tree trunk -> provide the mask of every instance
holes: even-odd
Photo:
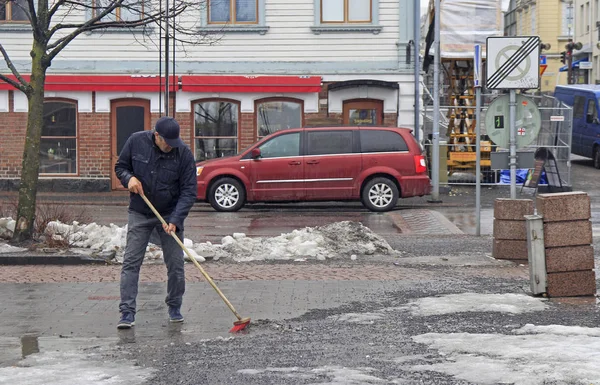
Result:
[[[33,236],[36,207],[36,200],[40,160],[39,152],[43,121],[44,88],[47,65],[44,64],[45,46],[38,42],[34,42],[31,53],[32,59],[32,67],[30,83],[31,91],[28,95],[28,118],[22,165],[17,213],[17,221],[12,243],[21,243],[32,240]]]

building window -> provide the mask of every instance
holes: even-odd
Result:
[[[198,161],[227,156],[235,155],[238,151],[239,111],[239,104],[231,101],[217,101],[202,101],[198,102],[193,105],[194,115],[194,144],[195,158]]]
[[[303,103],[299,101],[287,100],[267,100],[257,102],[257,135],[258,139],[275,132],[283,129],[303,127]]]
[[[63,101],[46,101],[44,104],[44,110],[42,132],[40,147],[40,167],[39,172],[43,174],[77,174],[77,108],[75,103]]]
[[[573,32],[572,30],[573,20],[573,5],[570,3],[562,3],[562,30],[561,32],[562,36],[571,36]]]
[[[258,0],[209,0],[208,5],[208,24],[258,24]]]
[[[532,4],[530,8],[531,29],[531,34],[534,35],[537,33],[537,26],[536,9],[536,5],[534,4]]]
[[[102,19],[104,21],[133,21],[143,19],[144,11],[144,1],[132,0],[123,0],[123,7],[117,7],[109,14]],[[92,0],[92,18],[103,12],[103,10],[112,5],[115,2],[112,0]]]
[[[372,7],[371,0],[321,0],[321,23],[371,23],[372,19]]]
[[[0,1],[0,22],[16,22],[20,23],[29,21],[28,16],[28,5],[27,0],[13,0],[11,1]]]

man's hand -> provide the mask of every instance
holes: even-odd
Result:
[[[168,225],[164,224],[163,223],[163,228],[166,233],[170,234],[176,232],[176,226],[174,224],[170,223]]]
[[[133,193],[137,194],[144,195],[143,188],[141,182],[135,177],[131,177],[128,183],[128,190]]]

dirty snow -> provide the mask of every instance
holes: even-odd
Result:
[[[359,222],[343,221],[321,226],[299,229],[273,237],[248,237],[243,233],[236,233],[223,237],[220,244],[214,244],[210,242],[197,243],[187,238],[183,242],[194,258],[201,262],[208,258],[216,259],[229,258],[241,262],[260,260],[290,260],[301,261],[309,259],[324,260],[330,258],[347,257],[354,260],[361,255],[384,254],[395,253],[386,241]],[[126,242],[127,226],[121,227],[112,224],[105,226],[94,223],[82,224],[75,222],[69,225],[55,221],[49,223],[45,233],[57,240],[67,240],[71,247],[71,251],[87,254],[114,254],[114,259],[121,263]],[[14,221],[9,218],[0,218],[0,238],[9,238],[14,228]],[[147,261],[162,259],[162,251],[158,245],[151,243],[147,248],[145,257]]]
[[[416,357],[420,364],[410,365],[406,358],[401,359],[404,365],[403,369],[415,371],[433,371],[448,374],[462,380],[483,385],[500,383],[536,385],[551,384],[600,384],[600,372],[597,367],[600,360],[600,329],[553,325],[539,326],[528,324],[523,327],[512,331],[517,335],[457,333],[446,334],[440,333],[429,333],[413,337],[415,342],[424,344],[437,351],[444,358],[422,365],[422,357]]]
[[[423,298],[410,302],[407,307],[413,315],[422,316],[438,315],[455,313],[470,312],[500,312],[504,313],[517,314],[545,310],[547,306],[544,299],[522,294],[492,294],[463,293],[459,294],[453,294],[436,297],[429,297]]]
[[[428,346],[430,353],[397,357],[394,361],[400,371],[425,372],[438,372],[471,383],[483,385],[507,384],[524,385],[567,384],[600,384],[600,372],[597,367],[600,360],[600,328],[593,328],[577,326],[527,324],[521,327],[507,328],[506,334],[492,333],[428,333],[412,337],[414,342]],[[389,308],[373,313],[348,313],[328,318],[334,321],[367,324],[376,323],[390,311],[410,311],[413,315],[426,317],[432,315],[469,312],[493,312],[515,314],[536,311],[544,311],[547,307],[546,300],[522,294],[488,294],[465,293],[423,298],[410,302],[409,306]],[[352,383],[355,374],[349,369],[338,368],[332,383]],[[386,383],[405,383],[400,379],[386,379]],[[294,371],[308,375],[312,371],[305,369],[297,369]],[[257,375],[274,369],[268,368],[264,370],[256,370],[253,374]],[[378,383],[376,378],[363,383]]]

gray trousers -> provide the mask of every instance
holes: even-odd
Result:
[[[136,299],[138,291],[139,274],[147,246],[154,229],[159,236],[168,275],[166,305],[176,307],[180,307],[182,303],[182,298],[185,291],[185,280],[183,251],[173,237],[165,232],[159,219],[152,215],[151,217],[129,210],[127,238],[123,264],[121,273],[120,286],[121,301],[119,307],[120,312],[136,312]],[[176,234],[180,240],[183,240],[183,231],[177,231]]]

